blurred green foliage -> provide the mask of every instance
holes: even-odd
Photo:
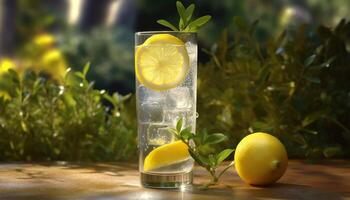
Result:
[[[350,19],[350,11],[349,13],[350,5],[350,1],[346,0],[338,0],[328,1],[310,0],[306,0],[305,3],[311,11],[313,14],[314,18],[318,21],[328,25],[334,26],[335,25],[343,18]]]
[[[258,20],[249,25],[240,18],[235,18],[235,25],[239,31],[230,34],[227,30],[223,32],[220,42],[213,46],[210,51],[204,50],[212,57],[210,62],[199,66],[198,95],[198,110],[199,114],[198,127],[227,133],[230,138],[229,146],[234,146],[246,135],[253,132],[263,131],[271,133],[280,138],[286,146],[290,157],[336,157],[349,156],[350,134],[350,81],[349,77],[350,71],[350,23],[343,20],[333,29],[322,26],[314,33],[303,26],[294,31],[283,32],[278,38],[271,38],[265,43],[259,43],[254,35]]]
[[[135,84],[133,62],[133,38],[133,34],[130,30],[119,28],[121,29],[111,29],[99,27],[91,31],[86,33],[76,30],[72,30],[62,33],[59,37],[59,46],[72,68],[75,69],[87,62],[91,62],[92,66],[88,77],[96,81],[96,87],[100,89],[105,89],[109,91],[116,91],[118,88],[118,92],[126,94],[134,90]]]
[[[89,79],[96,80],[96,87],[118,92],[125,94],[133,91],[134,85],[133,66],[133,57],[129,52],[133,50],[133,30],[127,30],[121,25],[106,27],[104,23],[97,24],[91,31],[82,31],[70,30],[80,28],[79,23],[73,26],[67,25],[67,14],[69,10],[68,1],[18,0],[14,13],[16,24],[15,29],[16,47],[15,56],[22,58],[29,51],[23,51],[26,45],[37,35],[41,33],[52,33],[59,38],[59,48],[63,48],[64,56],[68,57],[68,66],[77,69],[89,60],[92,64],[93,68],[88,75]],[[323,1],[313,0],[288,0],[284,1],[276,0],[223,0],[219,2],[210,0],[202,0],[198,2],[191,0],[183,0],[184,5],[188,6],[192,3],[196,3],[196,12],[193,17],[198,17],[205,14],[209,14],[213,16],[212,20],[198,33],[199,45],[208,48],[217,41],[223,29],[227,27],[231,31],[237,31],[232,24],[233,16],[241,16],[247,20],[262,19],[257,31],[256,38],[262,41],[288,27],[292,24],[299,24],[305,22],[316,25],[324,23],[333,26],[341,17],[349,18],[350,3],[346,0]],[[178,17],[174,5],[177,0],[136,0],[137,12],[137,19],[135,25],[136,31],[157,30],[165,30],[154,21],[160,18],[165,18],[172,22],[178,22]],[[206,55],[199,52],[202,62],[209,60]],[[83,18],[87,9],[82,9],[79,17]]]
[[[81,160],[88,161],[111,161],[135,158],[136,146],[136,134],[135,125],[125,108],[129,100],[129,96],[121,96],[117,94],[109,95],[104,91],[93,89],[94,83],[86,81],[86,75],[89,67],[87,64],[82,72],[69,72],[62,84],[38,75],[30,71],[26,71],[22,76],[11,70],[1,75],[0,84],[0,89],[10,94],[10,99],[0,98],[0,160],[23,160],[32,161],[60,160],[77,161]],[[106,107],[103,101],[108,101],[111,107]]]
[[[52,29],[56,26],[64,24],[64,13],[58,11],[55,7],[49,4],[57,3],[56,4],[58,7],[60,2],[47,2],[43,0],[17,0],[16,3],[16,10],[12,12],[14,12],[16,17],[15,20],[15,32],[16,44],[17,50],[22,50],[23,45],[25,45],[30,41],[31,41],[34,36]]]
[[[240,18],[235,18],[235,25],[238,30],[232,33],[226,30],[222,34],[221,40],[209,50],[203,50],[212,57],[209,62],[199,65],[198,94],[198,130],[205,129],[226,133],[229,139],[225,147],[232,148],[247,134],[259,131],[268,132],[280,138],[286,146],[290,157],[328,158],[349,156],[350,134],[350,82],[349,78],[350,70],[350,23],[343,20],[333,29],[321,26],[315,32],[309,30],[307,26],[301,26],[294,31],[286,31],[276,38],[271,38],[265,43],[258,42],[255,36],[255,30],[258,25],[257,21],[249,25]],[[12,70],[0,76],[0,89],[8,94],[10,98],[0,98],[0,160],[75,160],[109,161],[136,158],[136,121],[134,96],[130,98],[116,94],[109,96],[105,91],[93,89],[94,83],[87,81],[88,66],[81,72],[70,72],[61,83],[28,71],[21,75]]]
[[[195,3],[198,10],[196,17],[206,14],[213,16],[210,22],[197,34],[201,45],[208,47],[218,40],[223,29],[228,27],[231,31],[235,30],[235,26],[231,23],[235,16],[240,16],[248,20],[261,19],[260,26],[256,29],[257,34],[256,37],[262,41],[267,37],[277,34],[282,30],[294,24],[298,25],[306,22],[316,27],[321,24],[325,24],[329,26],[334,26],[339,22],[341,18],[350,18],[350,1],[346,0],[321,1],[317,0],[287,0],[283,1],[279,0],[223,0],[219,1],[205,0],[198,1],[190,0],[181,0],[185,6]],[[138,20],[136,25],[136,31],[151,30],[163,30],[160,25],[153,23],[159,18],[165,18],[172,22],[176,22],[178,18],[174,5],[177,0],[138,0],[139,16],[142,20]]]

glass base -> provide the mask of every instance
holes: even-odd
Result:
[[[174,189],[182,187],[188,185],[192,184],[193,178],[192,170],[191,172],[184,173],[170,174],[145,173],[141,172],[140,177],[141,175],[141,182],[142,186],[148,188],[169,189]]]

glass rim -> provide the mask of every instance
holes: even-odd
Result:
[[[139,31],[134,33],[136,34],[134,35],[151,35],[155,34],[168,33],[176,34],[189,35],[194,35],[198,34],[195,32],[191,32],[175,31]]]

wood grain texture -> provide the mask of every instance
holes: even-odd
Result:
[[[0,164],[0,199],[12,200],[23,199],[28,199],[53,200],[57,199],[116,200],[132,200],[136,199],[145,200],[175,200],[179,199],[198,200],[216,199],[220,200],[233,199],[247,200],[258,199],[284,199],[288,200],[295,199],[350,199],[350,161],[329,161],[317,164],[309,164],[303,161],[290,161],[287,172],[278,183],[268,187],[254,187],[244,184],[239,178],[233,169],[227,172],[218,186],[205,191],[198,189],[197,185],[204,183],[209,179],[206,172],[198,167],[195,170],[195,185],[183,192],[176,190],[158,190],[141,188],[139,182],[139,176],[136,164],[117,163],[111,164],[77,164],[61,162],[57,163],[15,164]]]

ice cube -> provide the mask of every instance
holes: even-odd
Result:
[[[164,122],[170,124],[172,128],[173,127],[176,127],[178,120],[182,118],[183,120],[183,127],[193,126],[192,127],[193,132],[194,130],[195,123],[194,125],[195,120],[195,116],[191,109],[177,109],[173,110],[164,110],[163,116],[164,114]]]
[[[156,124],[158,123],[154,123],[150,124],[147,130],[147,141],[149,145],[162,145],[170,143],[174,141],[175,140],[175,136],[172,133],[168,131],[169,125],[162,123]]]
[[[138,95],[138,100],[140,103],[151,102],[156,102],[161,103],[165,100],[166,92],[162,92],[156,91],[149,89],[146,87],[142,85],[141,84],[138,88],[138,92],[137,97]]]
[[[167,96],[166,94],[165,104],[166,108],[171,109],[178,109],[191,108],[193,99],[192,100],[191,95],[188,87],[179,87],[177,88],[176,88],[169,90]]]
[[[138,110],[137,108],[139,120],[141,122],[162,122],[163,120],[163,106],[165,102],[166,92],[160,92],[154,91],[145,87],[145,86],[142,85],[137,88],[137,100]]]
[[[158,102],[144,102],[146,103],[141,103],[141,104],[138,108],[138,117],[140,122],[162,122],[163,120],[163,109],[162,104],[161,104]]]

